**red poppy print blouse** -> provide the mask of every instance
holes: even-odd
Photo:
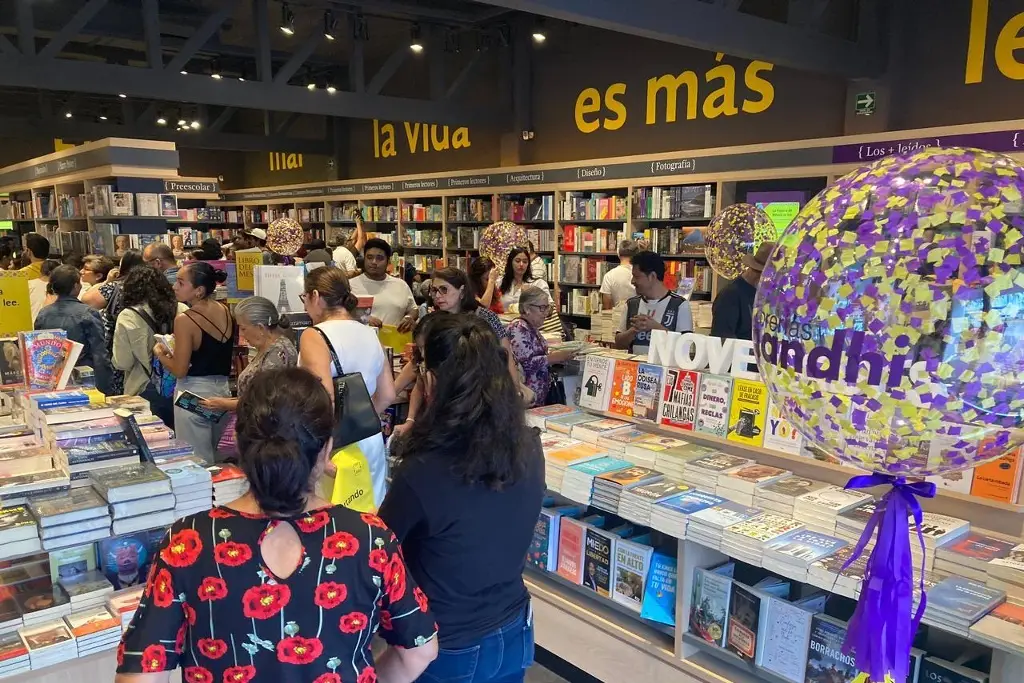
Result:
[[[249,683],[255,681],[311,681],[315,683],[375,683],[377,679],[369,641],[378,631],[389,644],[407,648],[420,646],[436,636],[436,626],[426,598],[409,575],[395,536],[378,517],[337,506],[313,511],[289,520],[273,520],[219,508],[185,518],[173,524],[153,563],[142,600],[117,652],[118,673],[160,672],[181,666],[185,683]],[[260,543],[277,525],[292,523],[304,545],[299,567],[287,578],[278,578],[261,562]]]

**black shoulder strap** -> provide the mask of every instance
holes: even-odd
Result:
[[[330,340],[324,331],[314,325],[311,329],[315,330],[322,337],[330,352],[333,364],[337,373],[337,377],[339,378],[343,376],[343,370],[340,361]]]
[[[152,330],[155,334],[166,334],[167,332],[157,324],[154,318],[148,313],[145,310],[138,307],[133,306],[129,308],[141,317]]]

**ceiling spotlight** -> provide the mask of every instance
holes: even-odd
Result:
[[[156,119],[155,123],[158,125],[163,126],[167,124],[167,120],[164,116],[160,116]]]
[[[211,74],[211,77],[217,80],[221,80],[222,78],[221,74],[219,72],[215,72]]]
[[[108,117],[104,114],[100,114],[98,117],[99,120],[104,121],[108,120]]]
[[[282,8],[282,18],[280,26],[280,30],[286,35],[291,36],[295,34],[295,16],[288,3],[283,3]]]
[[[424,50],[424,46],[420,36],[420,28],[418,24],[413,24],[411,31],[411,36],[410,49],[415,53],[420,53]]]
[[[182,69],[179,73],[182,75],[188,75],[188,74],[187,70]]]
[[[326,89],[329,94],[334,94],[337,90],[335,86],[331,85],[328,85]]]
[[[118,96],[119,98],[123,99],[127,98],[127,95],[124,93],[119,93]]]
[[[69,119],[73,117],[73,113],[69,111],[68,111],[64,113],[65,118]]]
[[[201,124],[199,120],[193,120],[190,125],[191,129],[196,130],[198,130],[201,126]]]
[[[533,28],[532,33],[532,38],[535,43],[540,44],[545,42],[547,38],[543,18],[538,18],[536,23]]]
[[[177,123],[178,127],[185,127],[189,124],[188,123],[185,119],[179,119]]]
[[[324,14],[324,38],[333,42],[336,38],[334,34],[337,28],[337,20],[332,11],[328,9]]]
[[[246,80],[244,76],[240,76],[239,75],[238,80],[244,82]]]
[[[316,89],[316,84],[314,81],[310,81],[306,86],[308,90],[312,91]]]

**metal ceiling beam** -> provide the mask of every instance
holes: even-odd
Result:
[[[223,8],[208,17],[196,31],[181,47],[176,55],[171,60],[164,70],[170,72],[179,72],[188,62],[209,40],[220,28],[223,23],[230,15],[230,9]]]
[[[55,36],[51,38],[39,53],[39,58],[51,59],[57,57],[61,50],[73,37],[77,36],[89,21],[107,4],[107,0],[88,0],[88,2],[75,13]]]
[[[301,115],[298,113],[292,112],[282,121],[276,126],[275,133],[277,136],[284,136]]]
[[[766,60],[776,65],[852,78],[877,75],[885,68],[878,53],[861,45],[695,0],[632,0],[628,3],[617,0],[475,0],[480,3],[540,15],[660,41],[716,52],[722,52],[742,58]]]
[[[16,21],[18,36],[18,44],[21,52],[26,55],[35,55],[35,42],[32,0],[17,0],[16,13]]]
[[[220,132],[226,124],[233,116],[237,110],[235,107],[225,107],[214,121],[207,129],[211,132]]]
[[[316,31],[309,36],[286,63],[279,68],[273,79],[274,84],[286,84],[299,70],[316,49],[324,41],[324,35],[322,31]]]
[[[404,63],[408,57],[410,52],[408,46],[402,45],[393,52],[373,77],[366,89],[366,93],[370,95],[378,95],[391,78]]]
[[[389,16],[412,19],[431,19],[456,24],[473,24],[491,17],[494,13],[490,10],[483,10],[473,13],[429,7],[421,4],[405,3],[394,0],[355,0],[343,4],[352,11],[363,11],[376,15]]]
[[[455,98],[467,82],[481,59],[482,52],[477,51],[472,54],[469,60],[448,88],[444,99],[450,100]]]
[[[152,69],[67,59],[47,60],[0,56],[0,86],[32,88],[45,84],[48,89],[113,95],[123,93],[136,98],[258,109],[265,109],[271,102],[276,110],[317,115],[465,124],[476,122],[500,122],[506,117],[497,106],[483,109],[456,103],[338,91],[331,95],[322,89],[311,91],[299,86],[229,79],[217,80],[197,74],[182,75],[167,68],[156,74]]]
[[[0,35],[0,53],[8,55],[14,56],[19,54],[18,49],[10,41],[6,36]]]
[[[255,55],[258,80],[269,83],[273,80],[269,32],[269,21],[267,0],[252,0],[253,14],[256,35],[255,46]]]
[[[148,62],[151,69],[163,69],[163,62],[160,28],[159,5],[159,0],[142,0],[142,11],[144,35]]]

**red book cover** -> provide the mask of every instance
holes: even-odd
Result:
[[[576,225],[565,225],[562,229],[562,252],[572,252],[576,251],[575,246]]]
[[[584,528],[580,522],[564,516],[560,521],[559,534],[557,573],[564,578],[578,585],[582,585],[582,568]]]
[[[617,360],[614,368],[612,386],[612,392],[609,407],[609,412],[632,417],[634,412],[634,400],[639,363],[635,361]]]
[[[667,374],[664,387],[660,419],[659,423],[692,431],[695,426],[700,378],[697,372],[684,370],[677,368],[667,368]]]

